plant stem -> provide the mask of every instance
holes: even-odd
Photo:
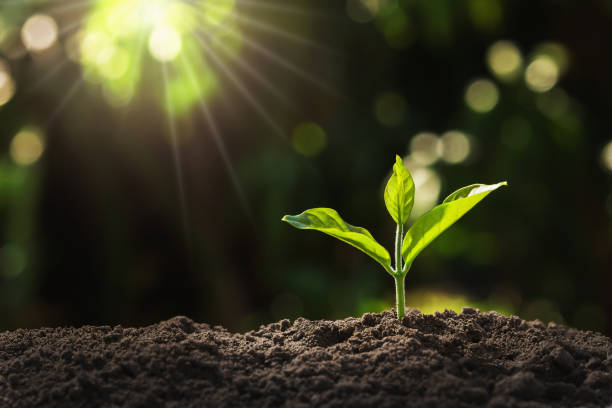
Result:
[[[402,272],[402,258],[401,254],[403,241],[403,225],[397,224],[395,244],[395,269],[396,273],[401,274]]]
[[[394,275],[396,291],[396,308],[398,319],[402,319],[405,314],[405,290],[404,286],[405,274],[403,270],[402,261],[403,228],[403,224],[397,224],[395,246],[395,273]]]
[[[400,320],[404,317],[405,313],[405,292],[404,283],[406,274],[405,276],[400,270],[399,274],[394,275],[395,280],[396,296],[396,304],[397,316]]]

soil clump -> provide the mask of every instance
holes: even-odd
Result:
[[[185,317],[178,317],[144,328],[100,327],[24,329],[0,333],[0,407],[294,407],[492,407],[496,408],[605,407],[612,404],[612,341],[603,335],[535,321],[529,322],[491,312],[484,313],[466,307],[460,315],[449,311],[428,316],[410,308],[402,322],[391,311],[335,321],[283,320],[243,334],[229,332],[222,327],[196,323]]]

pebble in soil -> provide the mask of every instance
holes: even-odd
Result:
[[[279,407],[492,407],[496,408],[585,407],[605,407],[612,403],[612,341],[603,335],[540,322],[527,322],[517,318],[465,308],[460,315],[449,311],[426,316],[411,308],[400,322],[391,311],[336,321],[283,320],[243,334],[232,333],[221,327],[195,323],[184,316],[143,328],[101,327],[24,329],[0,333],[0,407]]]

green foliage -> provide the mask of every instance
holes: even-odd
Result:
[[[311,229],[325,233],[341,240],[359,249],[380,263],[395,279],[398,318],[402,318],[405,312],[404,291],[404,279],[415,257],[430,243],[494,190],[508,183],[503,182],[492,185],[475,184],[461,188],[450,195],[439,205],[418,218],[402,239],[403,225],[407,222],[414,203],[415,186],[411,176],[400,157],[396,156],[393,172],[385,188],[384,197],[387,209],[397,225],[395,268],[391,264],[391,259],[387,250],[378,243],[366,229],[347,224],[334,209],[326,208],[313,208],[295,216],[285,215],[282,220],[299,229]]]
[[[435,207],[420,217],[407,232],[404,238],[402,248],[402,256],[407,266],[410,265],[416,256],[437,237],[464,215],[491,192],[508,183],[505,182],[492,185],[476,184],[464,187],[451,194],[444,200],[442,204]]]
[[[320,231],[343,241],[362,251],[377,261],[387,270],[391,270],[391,259],[387,250],[383,247],[372,237],[371,233],[364,228],[353,226],[345,222],[334,209],[327,208],[316,208],[307,210],[300,214],[295,216],[287,215],[282,218],[282,220],[299,229],[310,229]]]
[[[396,162],[393,167],[393,173],[386,186],[384,193],[384,199],[388,211],[396,223],[402,225],[407,222],[414,203],[414,197],[415,187],[412,177],[399,156],[396,156]]]

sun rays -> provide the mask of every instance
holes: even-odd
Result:
[[[310,38],[250,16],[252,11],[280,16],[298,16],[302,18],[318,18],[312,10],[281,2],[242,0],[5,0],[0,6],[0,11],[11,10],[12,15],[20,15],[26,21],[33,15],[42,16],[39,21],[30,22],[31,28],[17,27],[23,37],[28,35],[31,43],[38,41],[43,45],[37,49],[24,41],[12,57],[18,59],[31,55],[33,59],[55,55],[56,61],[32,84],[25,84],[22,91],[33,93],[76,63],[80,66],[80,75],[75,78],[48,114],[47,125],[60,116],[82,88],[94,90],[110,105],[125,112],[140,93],[145,93],[144,103],[153,103],[166,114],[181,213],[185,234],[189,236],[188,198],[183,177],[180,128],[177,123],[201,115],[206,125],[206,135],[213,140],[246,215],[252,220],[251,210],[235,170],[211,102],[226,87],[234,88],[237,96],[257,114],[277,136],[285,140],[286,131],[262,103],[258,92],[264,91],[284,107],[292,108],[291,98],[265,70],[243,57],[245,49],[262,58],[270,66],[287,72],[305,83],[336,97],[340,94],[322,79],[309,72],[258,37],[257,32],[292,47],[302,47],[324,53],[325,57],[334,56],[334,51]],[[45,35],[41,21],[55,23],[55,32]],[[156,87],[160,87],[159,92],[151,92]]]

